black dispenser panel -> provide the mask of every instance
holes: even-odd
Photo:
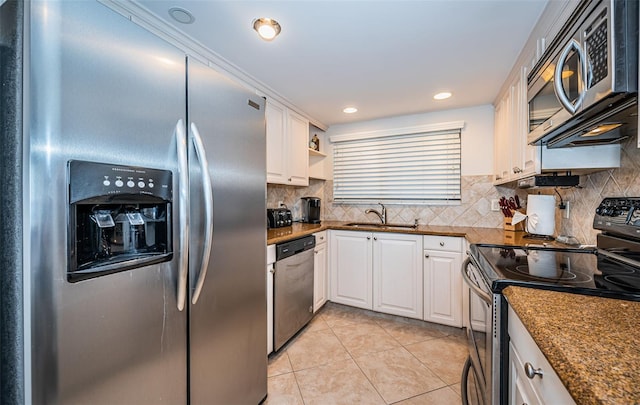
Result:
[[[81,161],[69,161],[69,230],[68,281],[75,282],[171,260],[172,256],[171,218],[172,198],[172,171]]]

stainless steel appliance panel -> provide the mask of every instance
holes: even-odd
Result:
[[[550,147],[584,146],[615,143],[635,133],[637,127],[636,106],[636,95],[638,83],[638,2],[634,0],[583,0],[549,47],[529,77],[527,95],[529,107],[529,126],[528,143],[544,143]],[[589,132],[601,124],[615,124],[614,129]]]
[[[25,88],[30,89],[25,112],[29,118],[24,133],[28,156],[24,166],[25,186],[25,289],[30,298],[25,342],[28,356],[27,387],[32,387],[26,398],[37,404],[186,403],[186,315],[176,307],[177,272],[176,257],[172,261],[71,284],[67,280],[67,162],[74,159],[151,167],[176,172],[174,127],[185,111],[184,58],[181,52],[97,2],[30,1],[30,51],[25,62]],[[179,246],[176,232],[173,245]]]
[[[306,324],[310,321],[313,315],[314,250],[310,249],[288,257],[275,263],[274,286],[274,349],[278,350]]]
[[[266,354],[264,350],[266,339],[266,300],[265,281],[266,236],[264,215],[266,208],[266,174],[264,100],[191,57],[188,61],[188,114],[190,146],[190,190],[191,198],[190,221],[190,321],[189,325],[190,345],[190,399],[193,404],[257,404],[267,395]],[[203,253],[207,247],[205,234],[211,225],[213,233],[210,257],[203,263]],[[207,220],[206,187],[212,190],[212,224]],[[196,151],[194,145],[199,134],[205,154]],[[207,174],[203,170],[209,171],[210,185],[203,185]],[[198,285],[204,271],[206,275],[200,291]]]
[[[0,403],[15,404],[24,403],[24,352],[23,347],[24,327],[23,323],[24,311],[24,295],[22,290],[23,242],[23,183],[22,164],[15,164],[22,161],[23,140],[19,135],[22,130],[22,111],[23,99],[21,78],[22,70],[24,23],[23,15],[25,7],[24,2],[4,2],[0,7],[0,74],[0,142],[2,146],[2,159],[0,159],[0,182],[2,189],[0,196],[0,205],[3,212],[0,222],[0,244],[2,251],[0,255],[0,268],[2,272],[0,279],[0,317],[2,323],[0,340]]]
[[[463,404],[501,404],[503,399],[505,387],[503,383],[505,376],[503,372],[505,360],[501,356],[501,349],[504,345],[503,341],[506,337],[506,332],[501,324],[502,314],[502,302],[501,295],[492,293],[490,288],[484,280],[470,256],[463,264],[462,269],[463,278],[469,289],[469,312],[468,310],[469,324],[467,331],[469,354],[468,363],[463,371],[462,390],[465,394]],[[482,309],[486,323],[484,330],[474,326],[471,307],[474,297],[478,297],[482,304]],[[469,396],[469,392],[476,395]]]

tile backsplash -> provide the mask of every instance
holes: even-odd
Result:
[[[640,196],[640,150],[636,146],[636,137],[631,137],[622,147],[620,168],[603,171],[581,176],[579,188],[558,189],[558,193],[552,188],[541,188],[533,190],[518,190],[513,185],[503,186],[492,186],[492,176],[462,176],[462,200],[460,205],[449,206],[431,205],[387,205],[388,222],[397,223],[413,223],[416,218],[421,225],[442,225],[498,228],[502,227],[503,219],[501,212],[491,211],[491,199],[518,194],[521,200],[526,201],[527,194],[554,194],[558,203],[562,199],[570,204],[568,220],[563,217],[564,211],[556,208],[556,233],[574,236],[581,242],[587,244],[595,244],[598,231],[591,229],[595,209],[603,198],[618,196]],[[280,200],[292,210],[294,219],[299,219],[301,215],[301,197],[309,196],[322,198],[322,220],[355,221],[377,221],[377,216],[365,213],[366,208],[377,208],[372,205],[350,205],[333,203],[333,182],[311,179],[309,187],[295,187],[269,184],[267,188],[267,207],[277,207]]]
[[[637,139],[634,135],[621,145],[621,168],[613,169],[580,176],[580,188],[558,189],[563,201],[570,201],[569,218],[564,220],[561,210],[556,209],[556,233],[575,236],[581,242],[587,244],[596,244],[596,235],[600,232],[592,229],[595,210],[604,197],[640,197],[640,150],[637,146]],[[555,194],[554,189],[539,189],[544,194]],[[556,193],[556,199],[559,204],[560,198]]]

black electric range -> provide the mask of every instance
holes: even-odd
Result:
[[[597,249],[563,249],[539,247],[522,247],[487,245],[471,245],[470,254],[477,260],[483,275],[494,293],[500,293],[506,286],[513,285],[607,297],[612,298],[640,301],[640,265],[634,266],[611,257],[604,251]]]
[[[470,246],[470,255],[492,291],[499,294],[507,285],[514,285],[600,296],[627,300],[640,301],[640,198],[608,198],[603,200],[595,212],[594,228],[604,231],[597,238],[597,247],[580,249],[533,246],[515,246],[478,244]]]
[[[508,402],[508,345],[507,304],[502,292],[505,287],[512,285],[590,295],[626,300],[640,301],[640,198],[607,198],[602,201],[595,213],[593,228],[603,231],[597,236],[597,247],[580,249],[547,247],[543,245],[516,246],[478,244],[471,245],[468,260],[463,264],[462,275],[469,288],[469,320],[467,330],[469,355],[462,374],[462,402],[488,404]],[[479,302],[479,307],[487,321],[484,325],[474,324],[472,302]]]

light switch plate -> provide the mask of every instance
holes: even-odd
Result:
[[[491,202],[491,211],[500,211],[499,202],[499,200],[497,199],[492,199]]]

